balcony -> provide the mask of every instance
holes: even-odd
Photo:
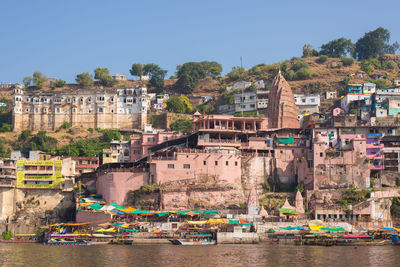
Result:
[[[368,154],[366,155],[367,157],[368,158],[372,160],[377,159],[382,159],[384,158],[383,155],[379,154]]]
[[[205,146],[223,146],[240,147],[241,145],[241,141],[239,140],[218,139],[217,139],[198,139],[198,145]]]
[[[366,144],[366,148],[368,149],[372,149],[375,148],[380,149],[384,147],[384,144],[372,143],[370,144]]]
[[[51,169],[45,170],[25,169],[25,174],[53,174],[53,170]]]
[[[384,168],[384,166],[383,165],[379,166],[377,166],[371,165],[370,168],[370,170],[383,170]]]

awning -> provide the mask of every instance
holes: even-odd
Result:
[[[229,224],[239,224],[240,223],[239,220],[229,220]]]
[[[169,212],[160,212],[156,213],[159,217],[165,216],[169,214]]]
[[[279,212],[285,214],[297,214],[299,213],[295,210],[297,209],[289,209],[279,208]]]
[[[207,210],[202,212],[205,214],[220,214],[221,212],[217,210]]]
[[[104,206],[101,205],[97,202],[95,202],[95,203],[89,206],[91,208],[95,210],[99,210]]]
[[[293,144],[294,142],[294,137],[289,137],[287,138],[276,138],[276,142],[279,144]]]
[[[383,230],[390,231],[397,231],[397,230],[393,228],[383,227],[382,228]]]
[[[117,209],[126,209],[126,207],[119,205],[115,202],[110,205],[114,207]]]

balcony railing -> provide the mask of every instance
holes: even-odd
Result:
[[[384,146],[384,144],[372,143],[370,144],[366,144],[366,148],[368,149],[369,148],[383,148]]]
[[[376,166],[372,165],[371,167],[370,165],[370,170],[383,170],[384,168],[384,166],[383,165],[379,166]]]

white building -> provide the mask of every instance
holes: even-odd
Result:
[[[347,113],[349,111],[349,107],[350,103],[355,101],[362,100],[364,99],[364,95],[356,94],[347,94],[346,96],[341,99],[341,108]]]
[[[320,100],[320,95],[312,94],[307,95],[301,94],[294,94],[295,102],[299,109],[300,113],[304,114],[307,113],[312,113],[319,112]]]
[[[375,93],[376,91],[376,84],[374,83],[364,83],[363,86],[363,94],[366,95],[370,95]]]

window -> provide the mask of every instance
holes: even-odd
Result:
[[[235,166],[238,166],[238,162],[236,160],[235,162]]]
[[[215,166],[218,166],[218,161],[215,161]]]
[[[114,98],[112,96],[110,99],[110,102],[114,102]]]
[[[323,153],[321,151],[320,156],[321,157],[323,157]]]
[[[185,169],[190,169],[190,164],[184,164],[183,167]]]
[[[206,161],[203,161],[203,165],[206,165]]]
[[[174,164],[168,164],[168,168],[173,169],[174,169]]]
[[[311,103],[315,103],[315,99],[313,98],[309,100],[311,100]]]
[[[164,138],[163,136],[163,140],[166,141],[168,140],[168,137],[165,136]]]
[[[88,112],[90,115],[92,112],[92,110],[89,109]]]
[[[29,112],[29,108],[27,108],[26,107],[25,112]]]
[[[245,109],[246,107],[246,105],[240,105],[240,109]]]
[[[59,108],[57,108],[55,109],[56,113],[60,113],[61,111],[61,109]]]
[[[230,165],[229,164],[229,161],[226,161],[226,166]]]
[[[306,101],[306,99],[302,99],[302,103],[305,103]]]
[[[155,140],[155,138],[154,137],[151,137],[147,138],[147,141],[150,142],[154,142]]]
[[[113,113],[114,113],[114,109],[111,109],[110,112]]]
[[[140,141],[139,140],[135,140],[134,143],[134,145],[140,145]]]
[[[103,113],[104,112],[104,108],[103,107],[99,107],[98,110],[99,113]]]
[[[252,108],[255,108],[255,104],[250,104],[251,109]]]

